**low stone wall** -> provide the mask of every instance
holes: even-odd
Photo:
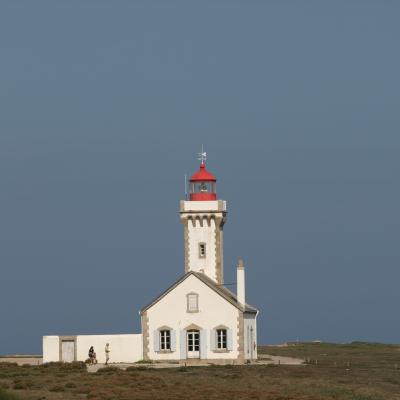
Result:
[[[36,355],[7,355],[5,356],[0,356],[0,363],[4,362],[11,363],[16,363],[19,365],[41,365],[42,363],[42,356]]]

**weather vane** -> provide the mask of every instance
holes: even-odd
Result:
[[[204,164],[205,162],[207,157],[207,153],[205,151],[204,153],[203,144],[202,147],[201,153],[198,153],[198,160],[202,161],[201,162],[201,164]]]

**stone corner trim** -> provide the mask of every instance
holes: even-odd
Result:
[[[189,270],[189,233],[188,222],[189,224],[188,218],[182,218],[181,221],[183,223],[184,227],[184,270],[186,274]]]
[[[215,219],[215,243],[216,265],[216,280],[218,284],[224,284],[223,257],[223,250],[222,252],[223,244],[223,226],[225,222],[225,217],[216,216]]]
[[[242,311],[238,311],[237,331],[238,331],[237,341],[238,345],[237,349],[238,353],[238,357],[237,359],[239,363],[244,363],[245,359],[244,354],[244,316]]]
[[[150,335],[149,330],[149,319],[146,310],[141,316],[142,333],[143,343],[143,360],[148,360],[150,359],[149,354],[150,350],[149,345],[150,344],[149,339]]]

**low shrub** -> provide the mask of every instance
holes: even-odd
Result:
[[[91,388],[90,387],[82,386],[83,387],[79,387],[74,390],[74,393],[81,394],[87,394],[91,392]]]
[[[17,382],[19,383],[15,383],[13,387],[14,390],[23,390],[28,388],[26,384],[22,382]]]
[[[79,371],[86,370],[86,366],[85,362],[79,361],[75,361],[70,363],[60,362],[52,362],[46,363],[41,366],[41,368],[56,370],[57,369],[61,371]]]
[[[76,384],[72,382],[68,382],[64,385],[65,387],[66,388],[76,388]]]
[[[49,388],[50,393],[51,392],[64,392],[65,390],[66,389],[62,386],[60,385],[56,385]]]
[[[65,370],[69,371],[76,370],[78,371],[87,369],[86,366],[85,362],[81,361],[73,361],[75,362],[67,363],[62,363],[62,369]]]
[[[116,367],[110,366],[106,366],[108,367],[103,367],[98,369],[96,373],[99,374],[111,374],[120,371],[120,369]]]
[[[15,394],[11,392],[0,388],[0,400],[19,400],[19,397]]]
[[[58,368],[60,367],[65,363],[61,362],[46,362],[48,363],[43,363],[41,367],[44,368]]]

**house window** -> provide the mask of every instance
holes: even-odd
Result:
[[[187,296],[187,312],[198,312],[198,294],[194,293],[189,293]]]
[[[199,258],[206,258],[206,244],[204,243],[199,243]]]
[[[227,330],[225,329],[218,329],[216,330],[217,340],[217,349],[220,350],[227,350]]]
[[[169,330],[161,330],[160,333],[160,350],[171,350],[171,334]]]

